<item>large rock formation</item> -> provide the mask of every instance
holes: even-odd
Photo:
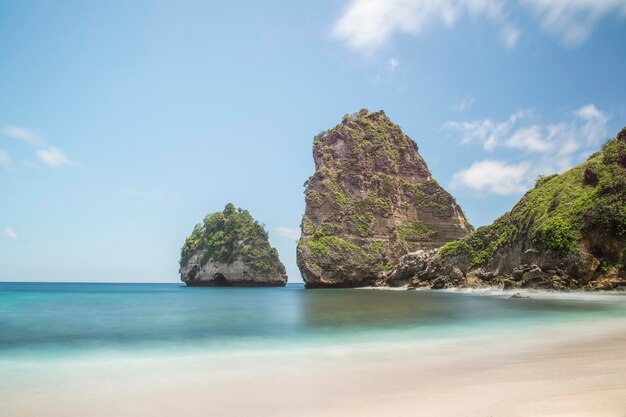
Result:
[[[284,286],[288,282],[284,265],[280,262],[276,249],[270,246],[267,233],[264,229],[246,210],[238,209],[229,203],[223,211],[207,215],[201,224],[196,225],[191,235],[187,239],[181,251],[180,269],[181,279],[188,286]]]
[[[405,255],[397,266],[387,277],[386,284],[433,288],[456,287],[480,287],[566,289],[626,289],[626,127],[617,136],[604,144],[602,151],[590,156],[586,162],[562,174],[538,178],[535,188],[526,193],[513,209],[496,220],[492,225],[480,228],[463,239],[447,244],[437,251],[421,251]]]
[[[403,254],[422,248],[437,248],[445,243],[465,236],[472,229],[453,197],[434,180],[414,141],[406,135],[382,111],[371,113],[364,109],[352,116],[345,115],[341,124],[315,137],[313,151],[316,171],[306,184],[306,209],[301,223],[302,235],[297,248],[297,262],[307,287],[356,287],[378,284]]]

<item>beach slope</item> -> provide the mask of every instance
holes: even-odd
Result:
[[[626,321],[622,318],[574,325],[552,325],[518,332],[510,331],[494,336],[425,342],[410,345],[388,342],[367,346],[256,352],[232,354],[155,355],[148,357],[131,355],[48,361],[0,360],[0,370],[7,378],[0,378],[0,415],[18,417],[86,415],[96,416],[181,416],[269,416],[360,416],[531,417],[546,416],[625,417],[626,411]]]

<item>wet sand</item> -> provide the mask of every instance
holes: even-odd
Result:
[[[261,417],[294,416],[337,417],[341,416],[510,417],[533,416],[626,417],[626,319],[615,319],[574,325],[558,325],[491,336],[418,343],[407,345],[385,341],[375,345],[276,352],[248,352],[244,354],[196,355],[108,356],[63,360],[19,361],[0,357],[0,416],[23,417],[90,416],[179,417],[194,416]]]

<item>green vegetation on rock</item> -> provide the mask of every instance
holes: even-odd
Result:
[[[379,267],[380,271],[385,272],[391,271],[393,268],[393,264],[384,262],[379,265]]]
[[[405,240],[413,240],[431,238],[437,236],[438,231],[427,226],[422,222],[418,220],[414,220],[407,224],[400,226],[398,230],[401,238]]]
[[[327,140],[332,134],[340,129],[349,135],[352,147],[352,156],[342,161],[342,165],[349,170],[357,167],[361,169],[370,171],[377,168],[385,168],[391,171],[397,170],[401,153],[411,147],[411,139],[402,133],[399,126],[389,120],[383,112],[372,113],[365,109],[361,109],[360,111],[351,115],[344,115],[342,123],[317,135],[314,140],[314,147],[321,156],[323,161],[328,162],[335,157],[335,151],[327,145]],[[393,143],[389,140],[390,134],[401,140]]]
[[[439,247],[444,242],[464,236],[469,229],[462,212],[451,195],[441,188],[433,178],[415,143],[381,111],[373,112],[363,109],[356,113],[344,116],[340,124],[317,135],[314,140],[313,149],[316,171],[305,184],[306,210],[301,224],[302,236],[298,244],[298,265],[308,286],[339,286],[370,285],[378,281],[403,254],[423,248]]]
[[[375,252],[379,252],[381,253],[385,251],[385,244],[382,242],[377,241],[370,243],[370,245],[368,247],[369,251],[375,253]]]
[[[333,252],[343,251],[362,252],[361,248],[346,240],[336,236],[323,234],[321,231],[316,231],[306,242],[307,246],[317,253],[324,255]]]
[[[338,214],[342,214],[354,207],[358,213],[371,212],[387,216],[391,214],[394,199],[399,188],[405,189],[408,194],[412,195],[412,204],[425,211],[443,217],[451,216],[453,212],[454,200],[431,176],[427,166],[418,154],[413,142],[382,112],[372,113],[362,108],[358,113],[343,116],[342,123],[316,136],[314,142],[314,154],[321,156],[321,165],[317,167],[317,175],[312,176],[306,183],[305,198],[308,204],[319,206],[325,204],[333,206]],[[403,157],[407,153],[415,153],[417,160],[411,162],[421,175],[426,178],[426,182],[415,182],[396,177]],[[369,193],[364,197],[357,197],[345,188],[346,182],[362,185],[366,182]],[[336,132],[340,132],[349,149],[346,155],[344,147],[340,152],[328,144]]]
[[[492,259],[495,253],[505,247],[530,237],[534,248],[565,253],[578,253],[581,245],[587,243],[594,255],[614,263],[620,262],[626,233],[626,128],[614,139],[609,140],[602,146],[602,152],[594,154],[584,163],[560,175],[541,176],[537,179],[535,188],[527,192],[511,211],[503,215],[490,226],[482,227],[461,240],[448,243],[441,248],[440,254],[445,257],[460,255],[469,256],[471,267],[484,265]],[[594,234],[602,236],[603,244],[591,243]],[[610,246],[610,241],[618,243]]]
[[[536,178],[535,183],[535,188],[541,187],[543,185],[552,179],[558,177],[558,174],[553,174],[549,175],[540,175]]]
[[[355,233],[361,236],[366,236],[369,234],[374,218],[373,214],[371,212],[367,212],[363,214],[355,214],[349,217],[349,222],[351,222]]]
[[[195,226],[193,232],[186,240],[181,250],[180,266],[186,264],[191,256],[201,250],[201,263],[204,264],[211,260],[218,262],[229,263],[234,261],[237,257],[241,257],[258,271],[266,272],[272,270],[279,263],[277,251],[269,245],[267,233],[262,225],[255,221],[247,210],[239,209],[229,202],[223,211],[207,215],[202,223]]]

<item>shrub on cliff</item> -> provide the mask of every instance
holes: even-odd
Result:
[[[248,211],[236,207],[229,202],[222,212],[217,212],[206,216],[201,224],[196,225],[192,233],[187,239],[181,250],[180,264],[184,265],[195,252],[202,251],[202,262],[205,263],[211,260],[228,263],[241,256],[258,270],[262,271],[271,269],[277,258],[277,251],[269,245],[267,233],[262,225],[255,221]]]

